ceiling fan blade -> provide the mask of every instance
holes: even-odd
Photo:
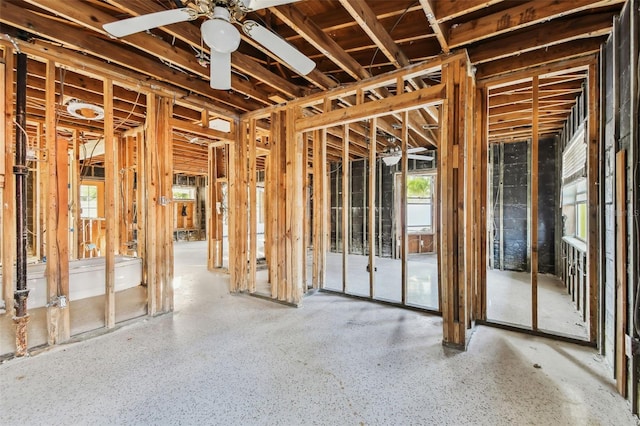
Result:
[[[213,89],[222,90],[231,90],[231,53],[222,53],[211,50],[210,55],[210,85]]]
[[[434,158],[431,156],[422,155],[414,154],[409,154],[406,156],[410,159],[420,160],[427,161],[432,161]]]
[[[281,5],[295,2],[300,0],[239,0],[248,10],[257,10],[265,8],[277,6]]]
[[[121,20],[109,23],[103,25],[104,30],[114,37],[124,37],[139,32],[145,31],[149,29],[186,21],[192,20],[196,18],[198,14],[193,10],[186,7],[181,9],[174,9],[147,14]]]
[[[244,32],[250,37],[261,44],[285,62],[300,75],[305,75],[312,71],[316,66],[315,62],[307,57],[290,44],[276,34],[256,22],[251,20],[246,20],[242,28]]]
[[[414,147],[416,148],[411,148],[407,149],[407,153],[410,154],[411,154],[424,151],[428,149],[424,147]]]

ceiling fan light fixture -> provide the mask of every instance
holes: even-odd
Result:
[[[391,166],[396,165],[399,161],[401,157],[398,155],[393,155],[389,156],[382,157],[382,159],[386,166]]]
[[[220,7],[215,7],[212,19],[207,20],[202,24],[201,29],[202,37],[205,43],[213,50],[220,53],[230,53],[234,51],[239,47],[240,41],[240,35],[238,31],[230,22],[230,13],[226,8]]]

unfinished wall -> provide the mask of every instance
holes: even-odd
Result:
[[[604,300],[600,300],[604,310],[604,346],[603,351],[608,364],[613,370],[614,360],[615,322],[615,217],[614,210],[615,160],[616,142],[614,98],[614,69],[613,62],[614,54],[613,38],[610,38],[606,45],[604,59],[603,91],[605,95],[603,116],[604,136],[603,142],[604,148],[604,183],[601,195],[603,201],[602,205],[604,217],[604,233],[603,244],[604,248],[603,273]]]
[[[351,162],[350,186],[351,194],[350,213],[349,217],[350,223],[350,241],[349,243],[350,253],[363,255],[368,254],[368,231],[367,227],[368,207],[368,182],[367,177],[368,161],[364,160],[360,160]]]
[[[538,183],[539,187],[538,198],[538,272],[543,273],[556,274],[556,240],[559,236],[556,235],[556,223],[558,219],[558,213],[559,195],[557,191],[558,173],[559,166],[556,160],[557,144],[555,138],[539,140],[539,162],[538,169],[540,178]]]
[[[401,172],[400,162],[393,166],[387,166],[379,159],[375,164],[377,177],[376,188],[376,231],[374,236],[376,240],[376,255],[382,257],[394,257],[395,225],[397,218],[394,212],[395,184],[396,175]],[[369,255],[369,235],[367,219],[368,215],[368,161],[364,159],[350,162],[350,190],[351,195],[349,220],[350,224],[350,235],[349,254]],[[342,248],[341,222],[342,208],[342,163],[332,163],[330,169],[331,215],[330,246],[332,252],[341,252]],[[408,160],[408,172],[428,169],[432,167],[431,161]]]
[[[600,277],[603,289],[600,304],[602,312],[601,325],[601,350],[617,380],[623,379],[622,392],[631,397],[633,412],[638,413],[637,392],[637,380],[634,366],[637,362],[627,362],[626,356],[620,353],[625,351],[621,334],[636,335],[633,325],[633,309],[637,284],[637,260],[638,182],[637,178],[638,158],[638,30],[639,14],[637,1],[629,1],[625,6],[611,36],[604,47],[602,84],[601,91],[604,95],[604,104],[602,112],[602,174],[604,181],[600,195],[603,200],[601,207],[601,217],[604,225],[601,240],[602,264]],[[626,190],[623,200],[616,197],[616,188],[621,183],[616,181],[616,175],[623,173]],[[616,154],[625,150],[626,162],[621,168],[616,168]],[[623,237],[617,234],[621,226],[626,226],[626,232]],[[620,363],[626,364],[621,367],[625,374],[620,373]],[[625,252],[620,260],[621,246]],[[619,291],[622,282],[625,291]]]
[[[385,166],[381,161],[378,161],[378,179],[381,179],[381,192],[379,189],[376,194],[378,198],[376,202],[378,209],[379,220],[377,221],[382,233],[380,241],[378,244],[378,255],[382,257],[393,257],[394,253],[394,239],[393,235],[394,229],[393,209],[394,199],[394,184],[395,174],[401,169],[397,166]]]
[[[492,172],[493,244],[493,268],[518,271],[529,271],[528,219],[529,173],[529,154],[528,141],[492,145],[490,155],[492,159]],[[538,270],[542,273],[555,273],[555,230],[558,196],[557,192],[556,147],[555,138],[539,140],[539,175],[544,178],[539,180],[538,201]]]

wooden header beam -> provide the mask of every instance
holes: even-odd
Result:
[[[249,112],[242,115],[242,119],[261,118],[268,117],[272,112],[286,109],[290,107],[307,107],[322,104],[325,99],[337,99],[355,95],[358,90],[367,91],[383,87],[397,84],[398,81],[405,81],[422,76],[431,74],[441,70],[442,65],[459,60],[467,60],[467,56],[466,51],[459,51],[459,52],[447,55],[440,55],[420,63],[414,64],[404,68],[392,71],[369,78],[347,85],[338,87],[280,104]]]
[[[349,123],[367,118],[371,118],[409,110],[428,105],[435,105],[441,103],[445,96],[445,86],[441,84],[423,89],[357,105],[297,120],[296,125],[296,130],[300,132]]]

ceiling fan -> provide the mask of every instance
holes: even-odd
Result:
[[[396,164],[401,160],[402,152],[400,148],[396,146],[391,148],[387,151],[381,154],[380,157],[386,166],[391,166]],[[434,157],[430,155],[421,155],[416,153],[425,151],[428,149],[423,147],[418,147],[414,148],[407,148],[407,158],[417,160],[430,161],[434,159]]]
[[[200,17],[208,18],[201,24],[201,36],[210,49],[210,84],[213,89],[226,90],[231,89],[231,53],[239,47],[240,35],[233,23],[240,25],[246,35],[262,45],[286,63],[299,74],[305,75],[312,71],[317,64],[279,36],[255,21],[251,20],[240,22],[248,12],[265,8],[294,2],[299,0],[191,0],[183,7],[142,15],[109,23],[103,25],[104,30],[114,37],[122,37],[154,28],[187,21],[192,21]],[[176,4],[183,5],[177,0]]]

